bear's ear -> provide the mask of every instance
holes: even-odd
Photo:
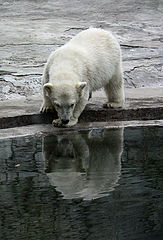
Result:
[[[87,84],[86,82],[81,82],[76,85],[77,91],[81,94],[83,89],[84,89]]]
[[[43,89],[46,95],[50,96],[51,93],[54,87],[53,84],[49,83],[45,83],[47,84],[44,84]]]

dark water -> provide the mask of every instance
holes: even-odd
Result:
[[[82,240],[87,239],[96,240],[163,240],[163,127],[140,127],[138,128],[112,129],[104,129],[92,130],[88,132],[69,132],[65,134],[36,137],[28,137],[3,140],[0,140],[0,240],[65,240],[63,239]]]

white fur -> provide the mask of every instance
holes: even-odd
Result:
[[[106,107],[122,107],[124,102],[124,95],[121,60],[121,52],[120,47],[115,37],[109,32],[99,29],[91,28],[81,32],[74,37],[66,44],[51,54],[47,62],[43,76],[43,85],[44,101],[40,111],[44,112],[54,108],[58,111],[59,119],[52,122],[57,126],[62,125],[61,119],[66,119],[70,122],[65,126],[72,126],[76,124],[81,113],[87,103],[90,93],[103,87],[104,87],[108,100],[104,105]],[[70,108],[73,103],[74,106]]]

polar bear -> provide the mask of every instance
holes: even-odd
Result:
[[[109,192],[113,191],[118,184],[121,173],[121,159],[123,148],[124,128],[114,128],[112,129],[93,129],[87,132],[88,133],[76,132],[72,133],[68,131],[65,134],[45,136],[43,139],[43,148],[42,152],[46,165],[46,173],[52,186],[55,186],[57,191],[62,192],[64,199],[82,198],[85,200],[90,200],[100,198],[109,195]]]
[[[124,101],[124,86],[122,74],[122,69],[121,50],[117,40],[110,32],[101,29],[91,28],[81,32],[74,37],[66,44],[55,51],[49,56],[43,75],[43,103],[40,112],[46,112],[54,109],[57,111],[59,119],[53,120],[54,126],[59,126],[70,127],[76,124],[80,115],[84,109],[88,101],[90,94],[94,91],[104,87],[107,97],[107,101],[104,105],[104,107],[118,108],[123,107]]]

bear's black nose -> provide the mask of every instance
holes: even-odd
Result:
[[[60,120],[62,121],[62,124],[68,124],[69,120],[65,119]]]

